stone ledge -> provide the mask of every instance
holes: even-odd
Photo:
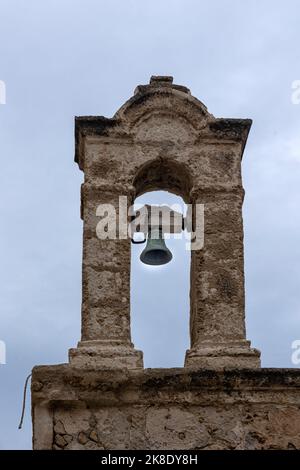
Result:
[[[270,368],[256,369],[242,369],[217,371],[202,369],[186,369],[182,368],[164,369],[146,369],[138,370],[84,369],[73,367],[67,364],[52,366],[36,366],[32,372],[32,396],[33,406],[37,403],[43,401],[61,401],[92,400],[107,405],[115,403],[134,403],[149,402],[158,403],[173,400],[177,402],[202,403],[214,401],[219,393],[224,395],[222,399],[228,402],[235,400],[257,402],[265,402],[270,400],[272,395],[276,403],[296,402],[300,404],[300,369],[275,369]]]
[[[115,370],[75,368],[67,364],[53,366],[38,366],[33,369],[32,381],[33,449],[75,450],[98,449],[207,449],[300,449],[300,369],[247,369],[215,371],[211,370],[175,369]]]

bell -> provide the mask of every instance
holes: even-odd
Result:
[[[161,228],[154,228],[149,230],[147,242],[146,246],[140,256],[140,260],[145,264],[150,265],[162,265],[167,263],[171,261],[172,257],[172,253],[167,247],[164,240],[162,230]]]

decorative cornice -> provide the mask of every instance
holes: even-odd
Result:
[[[148,85],[140,85],[136,88],[135,93],[117,112],[112,119],[101,116],[89,116],[75,117],[75,160],[79,165],[80,169],[84,170],[85,136],[101,136],[105,138],[122,138],[127,141],[135,135],[136,127],[145,119],[158,113],[167,113],[171,116],[183,118],[188,122],[195,133],[197,142],[207,141],[211,143],[226,142],[239,142],[241,146],[241,158],[243,153],[252,122],[250,119],[216,118],[208,112],[206,106],[196,98],[191,95],[189,89],[180,85],[173,84],[173,78],[169,76],[163,77],[152,76]]]

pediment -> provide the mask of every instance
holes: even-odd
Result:
[[[114,117],[130,132],[144,135],[146,131],[143,127],[143,124],[151,125],[148,133],[153,131],[154,128],[161,127],[161,132],[167,135],[172,133],[172,126],[176,132],[181,126],[181,133],[184,135],[187,131],[196,133],[205,127],[210,120],[214,119],[202,102],[192,96],[188,89],[162,81],[152,85],[138,86],[135,95],[124,104],[117,112]]]

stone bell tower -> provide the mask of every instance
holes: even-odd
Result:
[[[203,203],[205,208],[205,241],[203,249],[191,251],[191,347],[186,356],[186,367],[259,367],[259,353],[251,348],[245,337],[242,203],[244,194],[241,178],[241,158],[251,124],[251,120],[237,119],[215,119],[201,102],[192,96],[186,87],[173,85],[171,77],[152,77],[149,85],[138,86],[133,97],[125,103],[112,119],[100,117],[81,117],[76,119],[76,160],[85,177],[81,195],[82,216],[84,224],[82,330],[82,338],[77,349],[70,350],[70,363],[75,366],[88,365],[99,367],[121,367],[136,368],[143,367],[141,352],[135,350],[131,342],[130,331],[130,240],[125,233],[126,239],[98,240],[95,229],[97,222],[96,211],[99,204],[113,204],[118,211],[120,196],[126,196],[131,203],[141,194],[149,190],[165,189],[181,195],[188,204]]]
[[[134,94],[112,118],[98,117],[78,117],[75,122],[76,151],[75,160],[85,175],[81,191],[81,213],[83,221],[82,316],[81,339],[76,348],[69,350],[69,364],[34,367],[32,379],[32,402],[34,433],[33,445],[37,449],[139,449],[258,448],[268,441],[266,435],[270,410],[277,416],[290,392],[285,383],[285,393],[277,397],[274,386],[284,379],[282,373],[260,368],[260,352],[250,347],[245,331],[243,236],[242,208],[244,193],[241,177],[241,160],[251,123],[248,119],[219,119],[210,114],[204,104],[192,96],[188,88],[173,84],[173,77],[152,77],[149,84],[137,87]],[[107,203],[115,208],[119,221],[124,215],[120,208],[120,200],[127,200],[131,206],[137,197],[146,191],[164,189],[179,195],[194,209],[198,203],[204,205],[204,247],[191,251],[190,324],[191,345],[185,356],[185,368],[143,370],[143,354],[132,345],[130,329],[130,261],[131,239],[117,224],[117,237],[104,239],[97,238],[96,227],[98,222],[97,207]],[[300,386],[299,374],[290,381],[294,389]],[[274,427],[272,445],[280,439]],[[258,424],[253,416],[259,416]]]

